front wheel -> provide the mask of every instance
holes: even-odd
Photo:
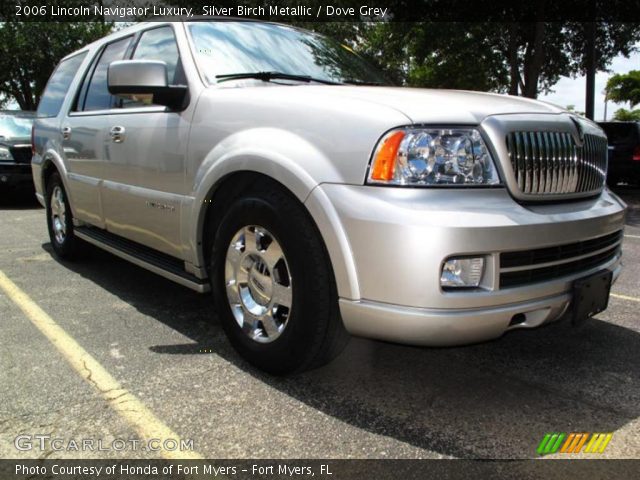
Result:
[[[232,344],[241,355],[255,366],[270,373],[281,375],[317,367],[331,360],[342,350],[348,339],[339,314],[336,289],[328,256],[316,227],[301,204],[294,198],[274,186],[239,198],[232,203],[219,225],[212,250],[212,286],[217,309],[224,329]]]

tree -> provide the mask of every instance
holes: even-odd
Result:
[[[623,121],[640,121],[640,109],[633,110],[619,109],[614,113],[614,120]]]
[[[605,71],[614,56],[621,54],[627,56],[635,50],[640,38],[638,23],[600,22],[593,24],[575,21],[545,21],[561,18],[605,18],[617,11],[616,18],[636,18],[637,9],[633,1],[611,0],[581,5],[577,2],[552,2],[548,0],[528,2],[465,2],[463,11],[457,10],[455,1],[431,0],[396,0],[390,10],[394,21],[369,23],[363,18],[358,22],[310,23],[303,26],[331,36],[370,58],[399,83],[412,86],[467,89],[502,92],[534,98],[541,92],[548,92],[562,76],[574,76],[587,73],[586,41],[589,26],[595,27],[596,69]],[[172,4],[198,7],[201,3],[194,0],[170,0]],[[327,3],[319,0],[306,0],[305,4],[316,8]],[[360,3],[354,0],[342,0],[341,4],[357,8]],[[297,5],[300,0],[280,0],[279,5]],[[482,21],[470,22],[452,21],[461,18],[475,18]],[[244,0],[246,4],[264,4],[263,0]],[[216,4],[234,4],[233,0],[219,0]],[[537,21],[518,21],[530,18]]]
[[[614,75],[608,80],[605,91],[608,99],[618,103],[628,102],[631,108],[640,103],[640,71],[636,70],[633,70],[625,74],[618,74]],[[618,110],[621,111],[627,112],[626,110]]]
[[[360,49],[368,53],[384,68],[390,69],[407,85],[496,91],[536,98],[540,92],[547,92],[563,76],[573,76],[586,73],[585,24],[578,22],[479,22],[471,23],[449,22],[419,22],[407,24],[396,22],[375,25],[361,29]],[[599,23],[596,27],[597,70],[605,70],[614,56],[621,54],[627,56],[635,50],[635,45],[640,39],[640,29],[637,24]]]
[[[575,108],[575,105],[571,104],[570,104],[565,107],[568,112],[574,113],[581,116],[585,116],[585,112],[581,111],[577,111]]]
[[[110,32],[112,26],[101,21],[89,22],[52,22],[5,22],[0,25],[0,96],[5,102],[11,98],[24,110],[35,110],[50,75],[61,58]]]

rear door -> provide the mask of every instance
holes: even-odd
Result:
[[[112,61],[124,59],[131,44],[134,36],[128,36],[105,45],[95,56],[83,79],[70,113],[64,120],[61,127],[63,149],[67,160],[68,178],[73,194],[76,218],[104,228],[104,206],[101,201],[100,189],[103,176],[102,160],[107,153],[108,139],[106,133],[109,113],[115,106],[115,100],[106,90],[107,67]]]
[[[63,162],[68,166],[66,153],[58,148],[62,141],[62,135],[61,126],[64,121],[63,106],[73,83],[87,55],[87,52],[81,52],[62,60],[52,74],[49,80],[38,105],[37,118],[34,131],[34,140],[37,151],[55,149],[62,158]],[[97,192],[90,192],[75,182],[68,179],[66,183],[69,196],[75,212],[77,210],[76,203],[83,204],[89,199],[89,203],[98,196]],[[36,187],[39,194],[46,194],[42,189],[42,185],[38,178],[41,172],[43,157],[37,154],[32,161],[32,168]]]

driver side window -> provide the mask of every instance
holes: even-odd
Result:
[[[186,80],[182,66],[175,36],[173,30],[170,26],[157,27],[142,33],[133,53],[132,60],[157,60],[164,61],[167,65],[168,84],[173,85],[186,84]],[[133,95],[128,98],[122,99],[122,108],[130,108],[152,105],[152,95]]]

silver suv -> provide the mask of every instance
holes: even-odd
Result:
[[[40,104],[34,134],[33,174],[39,199],[45,206],[52,247],[61,258],[74,258],[84,240],[198,292],[213,291],[220,321],[234,347],[252,364],[278,375],[322,365],[340,352],[350,334],[409,344],[440,346],[477,342],[498,337],[508,330],[537,327],[566,316],[578,321],[606,309],[611,283],[619,276],[625,204],[605,188],[607,145],[605,134],[596,124],[551,105],[521,98],[471,92],[382,87],[385,78],[347,47],[310,32],[279,24],[235,20],[202,22],[140,24],[111,35],[64,58],[53,73]]]

